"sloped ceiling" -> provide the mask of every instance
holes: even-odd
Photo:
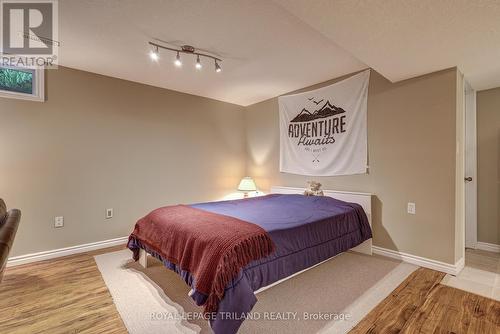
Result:
[[[133,0],[59,0],[60,65],[65,66],[179,91],[246,106],[297,89],[362,69],[367,66],[305,23],[271,1],[231,0],[162,1],[158,0],[137,1]],[[200,72],[194,69],[195,59],[186,57],[182,68],[177,68],[172,64],[175,54],[163,52],[157,64],[150,60],[148,41],[156,39],[180,45],[188,44],[220,54],[223,59],[221,73],[214,73],[214,62],[202,62],[204,66]]]
[[[475,89],[481,90],[500,86],[500,0],[376,0],[372,1],[352,0],[274,0],[284,8],[348,51],[393,82],[451,67],[458,66]]]
[[[378,0],[372,1],[352,0],[150,0],[59,0],[59,37],[61,44],[59,55],[61,65],[246,106],[294,90],[369,67],[373,68],[393,82],[451,67],[458,66],[475,89],[485,89],[500,86],[500,0]],[[215,73],[213,62],[204,62],[203,71],[195,71],[193,58],[183,57],[184,65],[180,69],[173,66],[174,54],[163,52],[159,63],[152,62],[148,57],[150,40],[159,40],[177,45],[188,44],[219,54],[222,58],[223,73]]]

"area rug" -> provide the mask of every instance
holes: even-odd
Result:
[[[418,267],[413,265],[378,256],[369,256],[348,251],[324,263],[257,294],[258,301],[251,314],[240,328],[239,333],[346,333],[351,329],[372,309],[386,297]],[[96,262],[121,317],[130,334],[163,333],[211,333],[208,323],[201,317],[201,308],[196,306],[188,294],[190,289],[176,274],[168,270],[156,259],[149,257],[147,270],[132,261],[130,250],[124,250],[95,256]]]

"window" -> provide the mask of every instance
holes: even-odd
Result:
[[[44,101],[44,69],[33,69],[20,67],[0,66],[0,97],[23,99],[35,101]]]

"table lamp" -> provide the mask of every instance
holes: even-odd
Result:
[[[256,185],[254,181],[251,177],[244,177],[240,182],[239,187],[238,185],[238,190],[244,192],[244,198],[248,198],[249,196],[248,192],[256,191],[257,190]]]

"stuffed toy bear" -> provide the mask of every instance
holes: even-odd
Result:
[[[309,187],[309,189],[306,189],[304,193],[305,196],[324,196],[324,194],[322,190],[320,189],[321,187],[321,183],[314,181],[308,181]]]

